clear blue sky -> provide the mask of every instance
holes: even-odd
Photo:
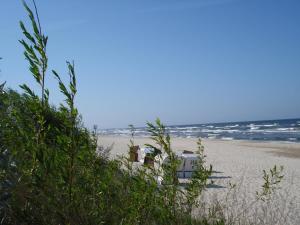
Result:
[[[65,61],[75,59],[79,93],[77,100],[77,105],[84,118],[86,125],[90,127],[96,123],[102,128],[117,127],[125,127],[129,124],[140,126],[159,117],[167,124],[186,124],[210,122],[235,121],[300,117],[300,0],[118,0],[88,0],[84,1],[74,0],[54,0],[48,1],[36,0],[39,8],[43,29],[49,37],[48,51],[50,60],[50,69],[55,69],[63,76],[66,72]],[[34,87],[34,83],[27,69],[28,65],[22,54],[23,50],[18,41],[22,36],[18,24],[18,20],[27,20],[20,0],[1,0],[0,27],[1,32],[0,55],[4,59],[0,61],[0,81],[6,80],[10,87],[18,89],[18,85],[25,82]],[[50,98],[56,104],[63,99],[56,86],[56,82],[49,72],[46,85],[51,89]]]

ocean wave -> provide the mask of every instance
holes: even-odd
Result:
[[[169,130],[170,133],[178,133],[178,130]]]
[[[198,127],[192,126],[194,127],[188,127],[188,129],[199,129],[199,127]]]
[[[250,124],[245,127],[249,127],[251,131],[252,130],[257,130],[261,127],[259,125],[251,124]]]
[[[278,123],[273,123],[275,124],[265,124],[259,126],[266,127],[271,127],[278,126]]]
[[[169,127],[168,129],[185,130],[198,129],[199,129],[199,127],[193,126],[187,126],[185,127]]]
[[[241,130],[226,130],[225,132],[231,133],[235,133],[242,132]]]
[[[176,127],[173,129],[182,130],[186,130],[188,128],[186,127]]]
[[[174,137],[183,137],[187,138],[196,137],[205,137],[211,139],[231,139],[240,140],[238,139],[247,140],[279,140],[300,142],[300,122],[299,118],[294,120],[289,120],[279,121],[281,120],[257,122],[255,121],[251,122],[231,123],[209,124],[192,125],[180,126],[170,126],[165,128],[167,132]],[[131,131],[127,128],[117,128],[115,129],[106,129],[99,131],[99,134],[107,135],[126,136],[131,136]],[[145,136],[149,137],[150,134],[145,127],[136,128],[135,135],[140,137]]]
[[[209,136],[208,139],[213,139],[211,140],[217,139],[217,136]]]
[[[217,134],[213,134],[209,133],[207,134],[210,138],[210,136],[213,137],[211,136],[217,137],[219,135]]]
[[[217,134],[221,133],[226,132],[226,130],[218,129],[214,130],[210,129],[203,129],[199,132],[208,133],[212,133]]]
[[[183,131],[180,132],[184,133],[194,133],[194,131],[192,130],[187,130]]]
[[[292,131],[296,129],[294,128],[278,128],[275,130],[280,131]]]
[[[294,141],[298,139],[296,138],[287,138],[290,140],[294,140]]]
[[[130,130],[116,130],[112,131],[113,133],[120,134],[130,134]]]
[[[247,125],[247,127],[254,128],[259,128],[257,129],[264,127],[275,127],[279,125],[278,123],[268,124],[252,124],[254,123]]]
[[[244,132],[249,133],[251,134],[252,133],[265,133],[269,130],[261,130],[257,129],[254,129],[250,130]]]
[[[281,134],[279,133],[286,134],[292,133],[295,134],[299,134],[300,136],[300,131],[298,130],[265,130],[264,133],[272,133]]]
[[[236,125],[230,125],[224,126],[227,128],[235,128],[241,126],[238,124],[234,124]]]
[[[234,138],[232,137],[222,137],[221,140],[234,140]]]

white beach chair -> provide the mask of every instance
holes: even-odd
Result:
[[[176,154],[178,158],[181,162],[178,167],[177,170],[177,177],[180,178],[191,178],[193,173],[196,169],[197,168],[196,166],[199,160],[197,155],[193,153],[188,152],[184,153],[184,151],[183,151]],[[168,163],[168,157],[165,159],[164,159],[163,163]]]

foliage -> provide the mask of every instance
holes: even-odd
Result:
[[[24,0],[23,5],[27,12],[32,26],[33,33],[29,32],[22,21],[20,21],[20,26],[23,33],[26,39],[26,42],[23,38],[20,42],[24,47],[25,50],[24,53],[25,58],[29,61],[29,69],[36,81],[41,87],[41,97],[42,105],[48,99],[49,95],[49,91],[45,87],[45,78],[48,65],[48,58],[46,53],[46,49],[48,40],[48,37],[43,34],[42,31],[40,22],[35,2],[34,0],[33,2],[36,12],[35,16],[32,11],[28,6]],[[31,92],[26,85],[23,85],[22,88],[26,91],[31,93]]]
[[[271,196],[274,191],[280,188],[279,185],[281,182],[284,176],[282,174],[283,170],[283,166],[280,166],[279,168],[275,165],[274,167],[269,170],[269,172],[268,172],[265,170],[263,170],[263,174],[264,184],[263,183],[261,192],[257,192],[256,194],[258,199],[265,201],[269,200]]]
[[[198,147],[198,151],[196,152],[198,156],[198,160],[196,166],[197,168],[194,173],[192,177],[191,181],[187,186],[187,192],[186,197],[187,195],[187,204],[186,204],[188,207],[193,206],[198,206],[197,198],[201,195],[201,193],[205,188],[207,184],[207,181],[209,177],[212,173],[212,168],[211,164],[209,168],[205,168],[205,163],[204,146],[203,146],[200,138],[199,138],[197,143]],[[191,213],[193,208],[189,208],[189,212]]]
[[[105,147],[99,143],[98,129],[97,125],[94,125],[91,134],[93,145],[94,146],[96,146],[96,155],[101,158],[105,160],[108,160],[110,156],[110,153],[113,148],[113,144],[110,145],[112,146]]]
[[[157,174],[163,174],[162,180],[164,185],[160,189],[165,192],[164,196],[165,195],[169,201],[166,202],[170,204],[165,207],[171,207],[171,212],[174,212],[173,216],[180,211],[186,215],[192,216],[192,208],[198,206],[197,201],[201,193],[206,187],[208,179],[211,174],[212,169],[211,165],[209,169],[205,167],[205,161],[204,148],[201,143],[201,141],[199,138],[198,145],[198,152],[197,150],[198,159],[196,162],[196,168],[193,173],[192,178],[185,188],[183,189],[179,182],[177,175],[177,169],[180,163],[180,160],[171,147],[171,139],[164,126],[158,118],[155,124],[147,123],[148,127],[148,131],[150,132],[152,140],[156,143],[156,146],[148,144],[148,146],[154,149],[154,153],[153,158],[157,155],[159,156],[158,165],[156,173],[152,174],[153,177]],[[159,171],[160,167],[163,170]],[[160,163],[162,160],[164,163]],[[164,154],[166,156],[163,158]]]

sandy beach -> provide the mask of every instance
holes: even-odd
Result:
[[[247,213],[248,211],[259,210],[264,211],[263,206],[251,204],[255,201],[256,191],[260,191],[263,183],[263,169],[268,170],[275,165],[284,166],[284,178],[281,184],[281,189],[277,191],[273,201],[277,204],[272,203],[272,207],[267,206],[269,211],[267,215],[260,215],[265,218],[270,217],[268,223],[276,216],[283,216],[286,224],[300,224],[300,143],[280,142],[254,142],[256,141],[217,140],[203,139],[203,143],[205,148],[205,153],[207,156],[207,165],[212,164],[214,172],[209,180],[214,183],[207,190],[203,198],[209,198],[212,204],[212,197],[216,201],[220,201],[224,200],[232,212],[234,214]],[[118,155],[126,154],[130,138],[119,136],[101,136],[99,139],[99,144],[106,146],[114,145],[111,153],[111,157]],[[190,138],[171,138],[173,151],[184,150],[189,150],[196,151],[197,147],[196,143],[198,139]],[[134,138],[135,144],[142,146],[146,143],[152,143],[149,138],[138,138]],[[232,195],[230,185],[237,185]]]

